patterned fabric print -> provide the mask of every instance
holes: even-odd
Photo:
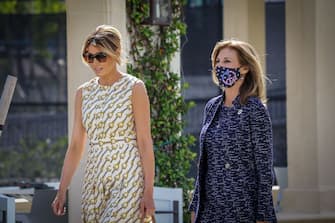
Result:
[[[206,105],[203,126],[200,137],[200,147],[198,175],[194,195],[189,209],[196,212],[196,222],[206,223],[207,222],[215,223],[252,222],[261,221],[276,222],[272,199],[272,137],[271,124],[268,113],[262,103],[256,98],[251,97],[246,105],[241,105],[238,98],[234,100],[232,109],[222,106],[223,98],[220,96],[213,99]]]
[[[224,168],[224,164],[227,163],[226,158],[226,147],[222,147],[223,143],[224,143],[223,138],[224,131],[227,127],[225,122],[223,120],[219,120],[219,117],[226,117],[227,113],[227,110],[224,106],[215,116],[212,123],[208,129],[205,139],[204,144],[204,156],[206,164],[205,183],[205,189],[204,200],[210,205],[216,206],[219,205],[218,200],[224,200],[223,193],[218,193],[223,186],[223,179],[224,175],[223,171],[225,167]],[[212,179],[212,177],[210,177],[214,175],[218,176]]]
[[[93,223],[140,222],[140,217],[139,206],[141,197],[143,193],[143,175],[139,153],[137,146],[133,114],[131,101],[132,89],[135,83],[141,80],[124,73],[121,78],[111,86],[101,86],[98,82],[98,78],[95,78],[83,86],[83,101],[82,106],[83,124],[87,132],[90,146],[87,159],[83,184],[82,201],[82,218],[84,223]]]

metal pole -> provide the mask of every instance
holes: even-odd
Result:
[[[16,84],[17,80],[17,77],[9,75],[8,75],[6,80],[0,101],[0,136],[1,136],[4,126],[7,115],[12,98]]]
[[[179,223],[179,202],[177,201],[173,201],[173,222],[175,223]]]

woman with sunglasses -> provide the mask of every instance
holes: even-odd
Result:
[[[154,215],[153,187],[154,179],[154,159],[150,125],[150,114],[149,101],[145,87],[142,81],[128,74],[120,72],[117,67],[121,62],[121,36],[119,31],[111,26],[103,25],[97,27],[95,32],[89,35],[85,41],[82,50],[83,61],[94,71],[96,77],[79,87],[76,94],[75,103],[75,113],[72,137],[65,158],[58,192],[52,204],[53,210],[56,215],[63,215],[67,188],[83,154],[86,138],[89,142],[88,154],[82,190],[82,222],[89,222],[142,222],[143,217]]]

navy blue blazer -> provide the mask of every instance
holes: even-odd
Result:
[[[235,214],[234,218],[225,222],[253,222],[258,221],[277,222],[273,205],[272,192],[272,186],[274,177],[273,172],[273,157],[272,126],[268,111],[258,97],[249,97],[247,103],[242,105],[238,96],[233,102],[234,115],[231,121],[233,127],[232,138],[228,141],[233,142],[229,146],[232,151],[229,155],[230,161],[229,168],[225,169],[223,190],[228,193],[231,198],[229,202],[233,202]],[[206,105],[204,112],[203,123],[200,135],[200,147],[197,178],[196,180],[195,189],[189,210],[195,212],[196,220],[195,222],[199,222],[198,216],[199,208],[204,202],[202,198],[204,194],[204,190],[206,169],[206,161],[203,155],[204,149],[204,140],[206,132],[219,108],[223,101],[224,94],[211,99]],[[231,210],[220,210],[225,217],[225,211],[231,215]],[[219,201],[220,204],[226,201]],[[237,184],[232,182],[240,182]],[[238,219],[244,219],[243,221]]]

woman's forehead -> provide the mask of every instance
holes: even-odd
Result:
[[[217,57],[221,59],[228,58],[232,59],[236,59],[238,58],[237,51],[234,49],[227,47],[223,48],[219,51],[219,53]]]
[[[102,51],[102,47],[98,46],[95,46],[91,44],[89,44],[86,49],[86,51],[90,53],[94,53],[101,52]]]

